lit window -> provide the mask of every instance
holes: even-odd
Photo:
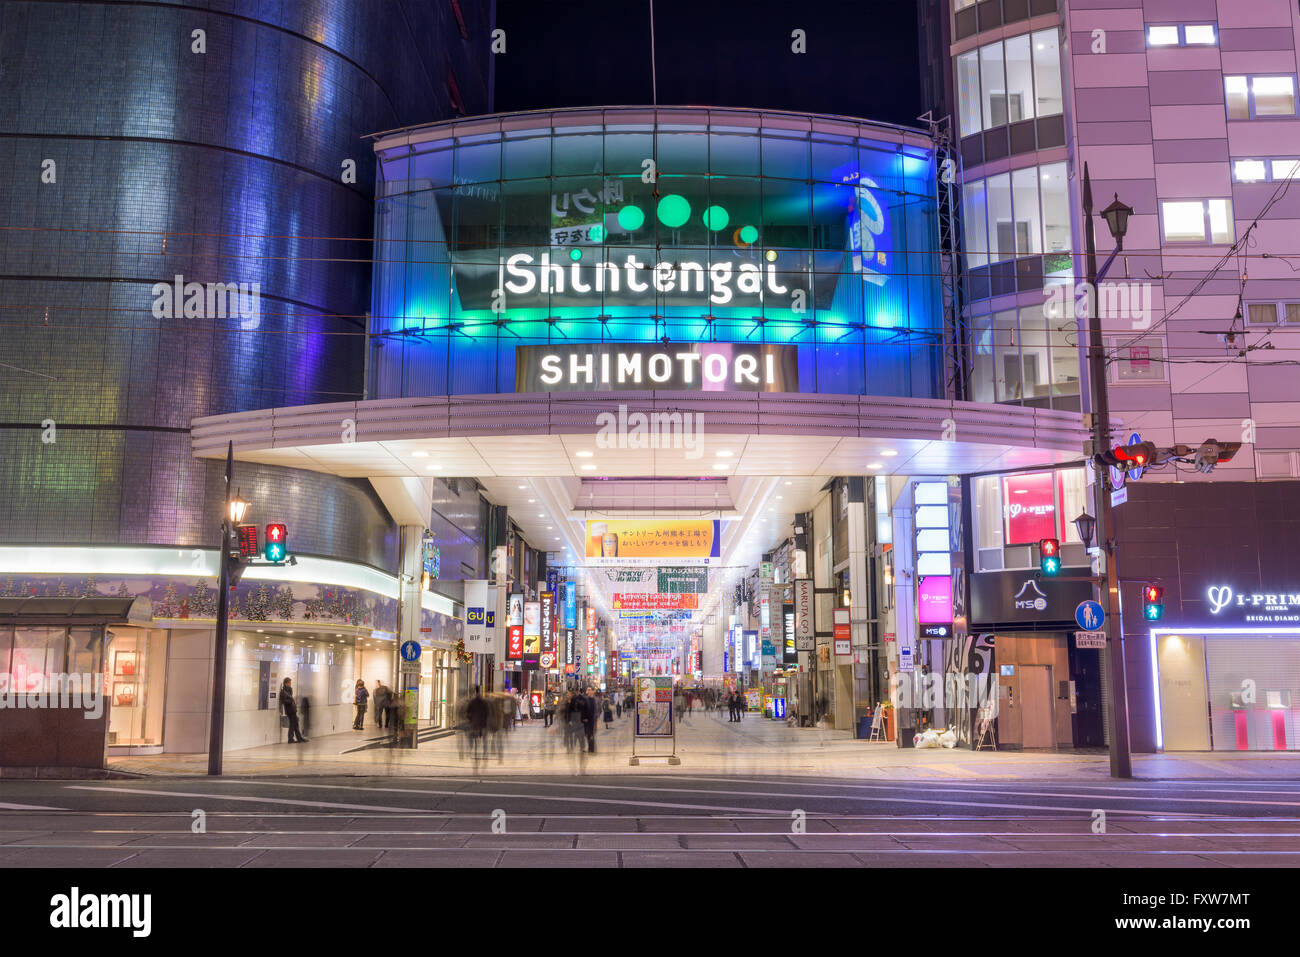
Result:
[[[1216,29],[1214,25],[1186,25],[1184,28],[1187,45],[1213,45],[1217,43]]]
[[[1013,37],[985,45],[956,57],[956,83],[961,136],[968,136],[986,130],[1033,118],[1060,114],[1063,109],[1060,56],[1056,29],[1050,29]]]
[[[1205,238],[1205,216],[1203,204],[1199,202],[1165,202],[1162,204],[1164,223],[1164,237],[1166,242],[1203,242]]]
[[[1265,179],[1267,175],[1266,163],[1261,160],[1238,160],[1233,163],[1233,178],[1238,182],[1257,182]]]
[[[1281,77],[1253,77],[1252,82],[1252,91],[1254,103],[1255,116],[1289,116],[1295,114],[1295,101],[1294,78],[1287,76]]]
[[[1292,158],[1281,160],[1271,160],[1271,166],[1272,176],[1273,180],[1278,181],[1286,180],[1300,175],[1300,160]]]
[[[1294,76],[1225,76],[1225,96],[1228,118],[1236,120],[1278,116],[1296,116],[1295,80]]]
[[[1148,46],[1179,46],[1179,31],[1177,26],[1149,26],[1147,36]]]
[[[1243,76],[1225,76],[1225,95],[1229,119],[1249,119],[1250,115],[1249,107],[1247,78]]]
[[[1281,304],[1283,308],[1283,321],[1287,324],[1300,324],[1300,303],[1289,302],[1285,302]]]
[[[1208,206],[1211,242],[1216,243],[1231,243],[1233,239],[1233,228],[1231,208],[1231,201],[1226,199],[1208,200]]]
[[[1164,234],[1164,241],[1172,243],[1184,242],[1224,244],[1233,242],[1233,223],[1231,201],[1226,199],[1214,199],[1203,201],[1166,201],[1161,203]]]
[[[1276,324],[1277,311],[1275,303],[1252,303],[1247,306],[1246,322],[1250,325],[1272,325]]]

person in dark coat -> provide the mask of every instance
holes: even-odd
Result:
[[[385,717],[387,709],[388,699],[392,692],[380,681],[377,684],[373,697],[373,704],[375,712],[376,726],[382,729],[385,725]]]
[[[307,739],[303,736],[299,726],[298,710],[294,700],[291,684],[291,679],[286,677],[283,682],[279,694],[279,703],[283,714],[289,719],[289,730],[288,743],[304,743]]]
[[[353,730],[363,730],[364,717],[369,697],[369,691],[365,687],[363,679],[358,679],[356,683],[354,700],[356,709]]]
[[[466,713],[472,756],[477,757],[479,749],[482,744],[487,725],[489,713],[488,703],[482,695],[480,686],[476,685],[474,697],[468,703]]]
[[[586,737],[588,748],[588,753],[595,753],[595,732],[597,716],[595,703],[589,688],[586,693],[581,694],[577,699],[577,703],[584,733]]]

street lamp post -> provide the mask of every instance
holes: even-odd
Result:
[[[1105,555],[1105,591],[1102,599],[1105,608],[1112,704],[1110,747],[1111,777],[1132,778],[1123,630],[1121,618],[1115,523],[1112,504],[1105,480],[1105,472],[1098,466],[1094,483],[1100,528],[1100,543]],[[1084,226],[1087,279],[1089,291],[1089,366],[1092,400],[1092,429],[1094,453],[1110,447],[1110,429],[1105,357],[1100,323],[1098,283],[1106,274],[1121,250],[1131,210],[1117,199],[1101,213],[1117,245],[1099,271],[1097,267],[1091,187],[1088,167],[1085,162],[1083,185]]]
[[[218,557],[219,571],[217,613],[213,666],[214,668],[208,770],[209,776],[221,776],[222,770],[227,645],[228,641],[228,602],[231,583],[231,564],[230,547],[232,528],[242,521],[249,504],[238,495],[231,492],[233,464],[233,442],[229,442],[224,479],[225,505],[222,517]]]

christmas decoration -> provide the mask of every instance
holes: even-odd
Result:
[[[468,663],[472,662],[472,654],[466,651],[464,639],[458,639],[453,649],[458,663]]]
[[[176,619],[179,613],[179,601],[175,583],[169,582],[162,598],[154,609],[154,617],[162,619]]]

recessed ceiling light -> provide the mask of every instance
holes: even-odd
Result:
[[[427,451],[417,450],[411,453],[413,457],[418,457],[423,458],[428,457],[429,453]]]
[[[891,449],[884,449],[880,451],[880,455],[887,457],[892,457],[898,455],[897,450]]]
[[[883,463],[875,462],[877,463],[869,463],[867,467],[870,469],[877,470],[883,468]]]
[[[264,633],[264,629],[257,629],[257,631],[260,635],[260,633]]]
[[[726,458],[734,456],[734,451],[730,450],[718,450],[715,454],[717,457]]]
[[[533,498],[531,498],[527,500],[529,505],[530,504],[534,504],[536,500]]]
[[[575,453],[576,457],[587,458],[591,458],[594,453],[588,450],[580,450]]]
[[[538,513],[538,517],[540,518],[544,518],[545,517],[544,513]]]
[[[783,499],[783,496],[779,495],[774,496],[774,500],[779,500]]]
[[[437,464],[429,464],[426,468],[431,471],[441,470],[443,465]]]
[[[792,486],[793,482],[789,480],[788,480],[783,483],[787,486]]]
[[[528,487],[524,484],[519,484],[518,489],[522,490]]]
[[[712,467],[716,470],[725,470],[729,468],[729,465],[726,463],[715,463]]]
[[[580,467],[583,470],[594,470],[598,467],[594,464],[585,464]]]
[[[553,530],[554,528],[554,526],[547,526],[547,530]]]

